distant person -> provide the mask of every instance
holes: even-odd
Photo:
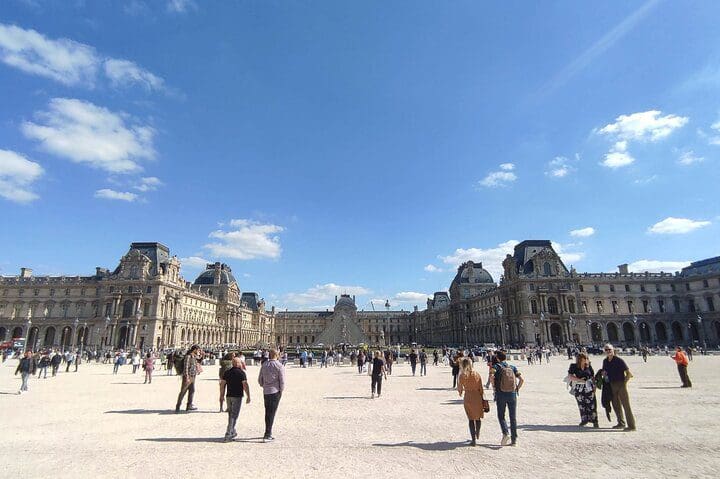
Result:
[[[572,390],[577,402],[581,419],[580,428],[592,422],[594,428],[598,428],[597,405],[594,381],[594,371],[586,353],[578,353],[575,363],[571,364],[569,368],[568,373],[571,382]]]
[[[61,354],[59,352],[55,351],[55,352],[51,358],[51,365],[52,377],[55,377],[57,374],[63,358]]]
[[[439,366],[439,353],[437,349],[436,348],[433,352],[433,366]]]
[[[33,356],[32,351],[27,350],[20,360],[15,372],[15,376],[19,373],[21,374],[22,382],[18,394],[29,391],[28,386],[29,378],[35,374],[37,369],[37,363]]]
[[[392,375],[392,369],[394,361],[394,357],[392,352],[390,350],[386,350],[384,354],[385,358],[386,371],[387,375]]]
[[[520,373],[514,365],[511,365],[506,362],[506,355],[504,351],[497,351],[495,355],[497,362],[493,367],[491,374],[492,383],[494,388],[498,419],[503,436],[501,442],[501,446],[511,445],[515,446],[517,442],[517,421],[516,417],[517,401],[517,396],[519,391],[524,384],[524,380]],[[505,419],[505,412],[507,408],[510,422],[510,428],[509,432]]]
[[[265,413],[265,430],[263,438],[263,442],[270,442],[274,440],[272,430],[276,414],[285,386],[285,369],[278,360],[278,353],[275,349],[269,351],[269,359],[262,366],[259,373],[258,382],[263,389]]]
[[[676,362],[679,375],[682,383],[681,388],[692,388],[692,383],[687,373],[688,361],[688,357],[683,351],[682,347],[678,346],[674,355],[670,357]]]
[[[44,375],[44,379],[48,378],[47,377],[47,370],[51,363],[51,360],[47,352],[44,352],[38,364],[39,369],[38,378],[39,380],[41,375]]]
[[[608,378],[612,392],[612,406],[615,411],[618,422],[612,429],[622,429],[626,431],[636,431],[636,426],[630,403],[627,388],[627,383],[633,376],[624,360],[616,356],[614,348],[611,344],[606,344],[604,350],[606,357],[603,361],[603,376]],[[624,419],[627,418],[627,426]]]
[[[480,374],[473,369],[473,361],[469,358],[463,358],[460,364],[461,372],[459,376],[457,388],[458,394],[462,397],[464,392],[464,407],[469,423],[469,427],[471,438],[471,446],[475,446],[480,430],[481,424],[481,420],[484,416],[484,393],[482,380]]]
[[[69,372],[70,367],[75,359],[75,355],[72,351],[67,351],[65,355],[66,365],[66,372]]]
[[[373,361],[368,365],[368,369],[371,376],[371,399],[375,399],[375,394],[377,391],[377,397],[380,398],[382,391],[382,383],[383,377],[387,379],[387,373],[384,360],[382,359],[382,355],[380,351],[375,351]]]
[[[143,362],[143,368],[145,372],[145,379],[144,384],[152,384],[152,377],[155,365],[155,359],[152,354],[148,352]]]
[[[223,377],[220,382],[220,394],[225,396],[227,404],[228,422],[224,438],[224,442],[231,442],[237,435],[236,428],[236,424],[240,411],[243,397],[246,396],[246,403],[249,404],[251,400],[250,396],[250,392],[245,371],[241,367],[241,360],[236,356],[232,361],[232,367],[224,373]],[[187,356],[192,356],[189,352]]]
[[[182,376],[181,381],[181,389],[176,403],[175,412],[179,413],[186,392],[188,395],[186,406],[186,411],[192,411],[197,410],[197,408],[193,403],[195,388],[195,382],[198,371],[198,364],[197,359],[200,353],[200,347],[197,345],[193,345],[183,360]]]
[[[137,352],[134,352],[131,359],[131,363],[133,367],[133,374],[135,374],[140,367],[141,363],[141,358],[139,352],[135,351]]]
[[[362,374],[364,368],[365,362],[365,355],[363,351],[362,350],[358,352],[357,361],[358,374]]]
[[[117,352],[114,362],[113,375],[117,374],[119,370],[119,367],[123,364],[123,360],[122,356],[118,353]]]
[[[425,350],[426,349],[422,349],[419,355],[420,367],[420,376],[426,376],[427,374],[427,366],[428,356]]]
[[[418,355],[415,350],[416,349],[412,349],[408,357],[411,367],[412,375],[415,376],[418,359]]]
[[[458,351],[452,359],[451,367],[451,371],[453,382],[452,388],[455,389],[457,385],[457,379],[459,374],[460,368],[460,361],[463,357],[462,352]]]

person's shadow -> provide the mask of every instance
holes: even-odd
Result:
[[[372,446],[381,447],[411,447],[426,451],[450,451],[459,448],[471,447],[467,441],[455,442],[450,442],[444,441],[432,443],[424,443],[411,441],[407,441],[402,443],[388,444],[376,443]],[[478,444],[478,446],[491,449],[500,449],[501,446],[486,444]]]
[[[119,410],[105,411],[104,414],[125,414],[136,415],[149,414],[168,415],[172,415],[177,414],[174,409],[130,409],[128,410]],[[182,408],[180,414],[190,414],[217,413],[217,411],[213,411],[205,410],[202,411],[198,410],[187,412]]]
[[[537,431],[544,432],[577,433],[600,432],[617,432],[618,430],[605,428],[581,427],[577,425],[518,425],[519,430],[529,431],[533,432]]]

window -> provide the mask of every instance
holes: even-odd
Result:
[[[597,311],[600,315],[601,314],[603,313],[603,306],[602,301],[596,301],[596,305]]]
[[[674,311],[677,313],[679,313],[681,309],[680,306],[680,301],[676,299],[673,300]]]
[[[146,317],[150,316],[150,303],[146,302],[147,303],[144,303],[143,315]]]
[[[36,296],[40,295],[39,294],[39,290],[38,289],[34,289],[33,291],[33,295]]]
[[[707,297],[706,299],[706,303],[708,311],[715,311],[714,303],[712,298],[711,297]]]
[[[618,308],[617,301],[612,301],[612,310],[614,314],[617,314],[618,312]]]
[[[660,284],[655,284],[655,290],[656,292],[660,292],[661,291],[661,287]]]
[[[633,301],[627,301],[628,312],[631,314],[634,313],[634,308]]]
[[[80,294],[81,296],[85,296],[85,288],[81,288]]]
[[[708,288],[709,286],[708,281],[709,280],[705,279],[703,281],[703,286],[704,288]]]
[[[582,309],[584,313],[586,313],[588,312],[587,303],[586,301],[582,301]]]
[[[127,291],[128,293],[132,293],[133,291],[133,290],[132,286],[128,286]]]
[[[53,289],[50,290],[50,295],[51,297],[55,295],[55,290]]]
[[[686,291],[690,291],[691,287],[690,289],[690,285],[689,283],[685,283],[685,287]]]
[[[111,310],[111,303],[106,303],[105,308],[105,316],[108,317],[110,316]]]
[[[630,285],[626,285],[628,284],[624,285],[625,290],[626,292],[630,292]]]
[[[696,312],[696,308],[695,304],[694,299],[689,299],[688,304],[689,302],[689,311],[692,312]]]
[[[575,303],[574,299],[569,299],[568,301],[568,305],[569,313],[573,314],[576,312],[575,309]]]
[[[599,285],[594,285],[594,290],[595,292],[599,292]]]
[[[648,313],[649,309],[649,305],[647,300],[643,300],[642,302],[643,306],[643,311],[644,313]]]
[[[675,284],[671,284],[671,289],[674,293],[676,290],[676,286]]]
[[[545,262],[543,266],[543,272],[545,276],[550,276],[552,273],[550,264],[547,262]]]
[[[24,294],[24,291],[25,290],[21,289],[18,292],[18,294],[21,298]]]
[[[580,292],[584,292],[584,288],[583,285],[579,285],[579,290]]]
[[[646,290],[645,285],[643,284],[640,285],[640,290],[641,292],[645,292]]]
[[[615,292],[615,287],[614,285],[610,285],[610,292]]]
[[[665,313],[665,307],[664,302],[665,301],[661,300],[656,301],[658,302],[659,312],[661,313]]]
[[[534,291],[535,289],[535,285],[532,283],[530,283],[529,287],[530,291]]]
[[[68,296],[70,295],[70,290],[68,287],[65,291],[65,295]]]

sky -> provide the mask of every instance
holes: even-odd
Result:
[[[716,189],[720,175],[720,3],[715,1],[504,2],[370,1],[366,2],[243,0],[204,2],[197,0],[96,1],[4,0],[0,10],[0,275],[16,275],[23,265],[40,274],[89,275],[96,266],[114,268],[132,241],[160,241],[183,261],[182,275],[191,282],[210,261],[229,263],[242,291],[255,291],[279,309],[331,309],[336,294],[356,294],[359,309],[382,308],[385,298],[396,309],[423,308],[428,295],[448,288],[460,262],[479,260],[498,282],[503,258],[522,239],[551,239],[566,264],[582,272],[608,272],[627,262],[633,271],[676,271],[692,261],[719,255],[720,214]]]

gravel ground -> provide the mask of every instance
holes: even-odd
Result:
[[[30,392],[17,396],[20,380],[12,375],[18,361],[11,360],[0,366],[0,419],[6,476],[45,477],[176,477],[200,474],[206,477],[241,476],[335,477],[384,474],[464,478],[474,474],[525,477],[717,477],[720,464],[719,377],[716,371],[720,358],[696,357],[688,369],[695,388],[681,390],[673,360],[661,355],[644,364],[640,358],[626,358],[635,376],[629,387],[638,432],[613,431],[602,413],[601,429],[578,428],[579,416],[574,398],[567,393],[563,381],[569,362],[556,356],[550,365],[517,364],[527,380],[518,404],[519,446],[499,448],[500,432],[493,408],[483,421],[478,447],[469,447],[467,425],[462,404],[451,386],[450,368],[429,366],[427,377],[412,377],[408,365],[396,365],[380,399],[369,399],[369,378],[349,366],[324,369],[287,368],[287,387],[276,418],[275,443],[263,444],[260,439],[264,427],[261,389],[257,385],[257,367],[249,367],[252,403],[242,405],[236,443],[220,443],[228,416],[218,413],[216,367],[207,366],[197,383],[196,412],[177,415],[172,412],[180,380],[159,370],[152,385],[143,385],[142,370],[134,376],[127,365],[115,376],[110,365],[82,364],[79,373],[61,373],[57,378],[31,379]],[[595,357],[592,362],[599,367],[602,358]],[[479,370],[485,380],[488,371],[483,367]]]

